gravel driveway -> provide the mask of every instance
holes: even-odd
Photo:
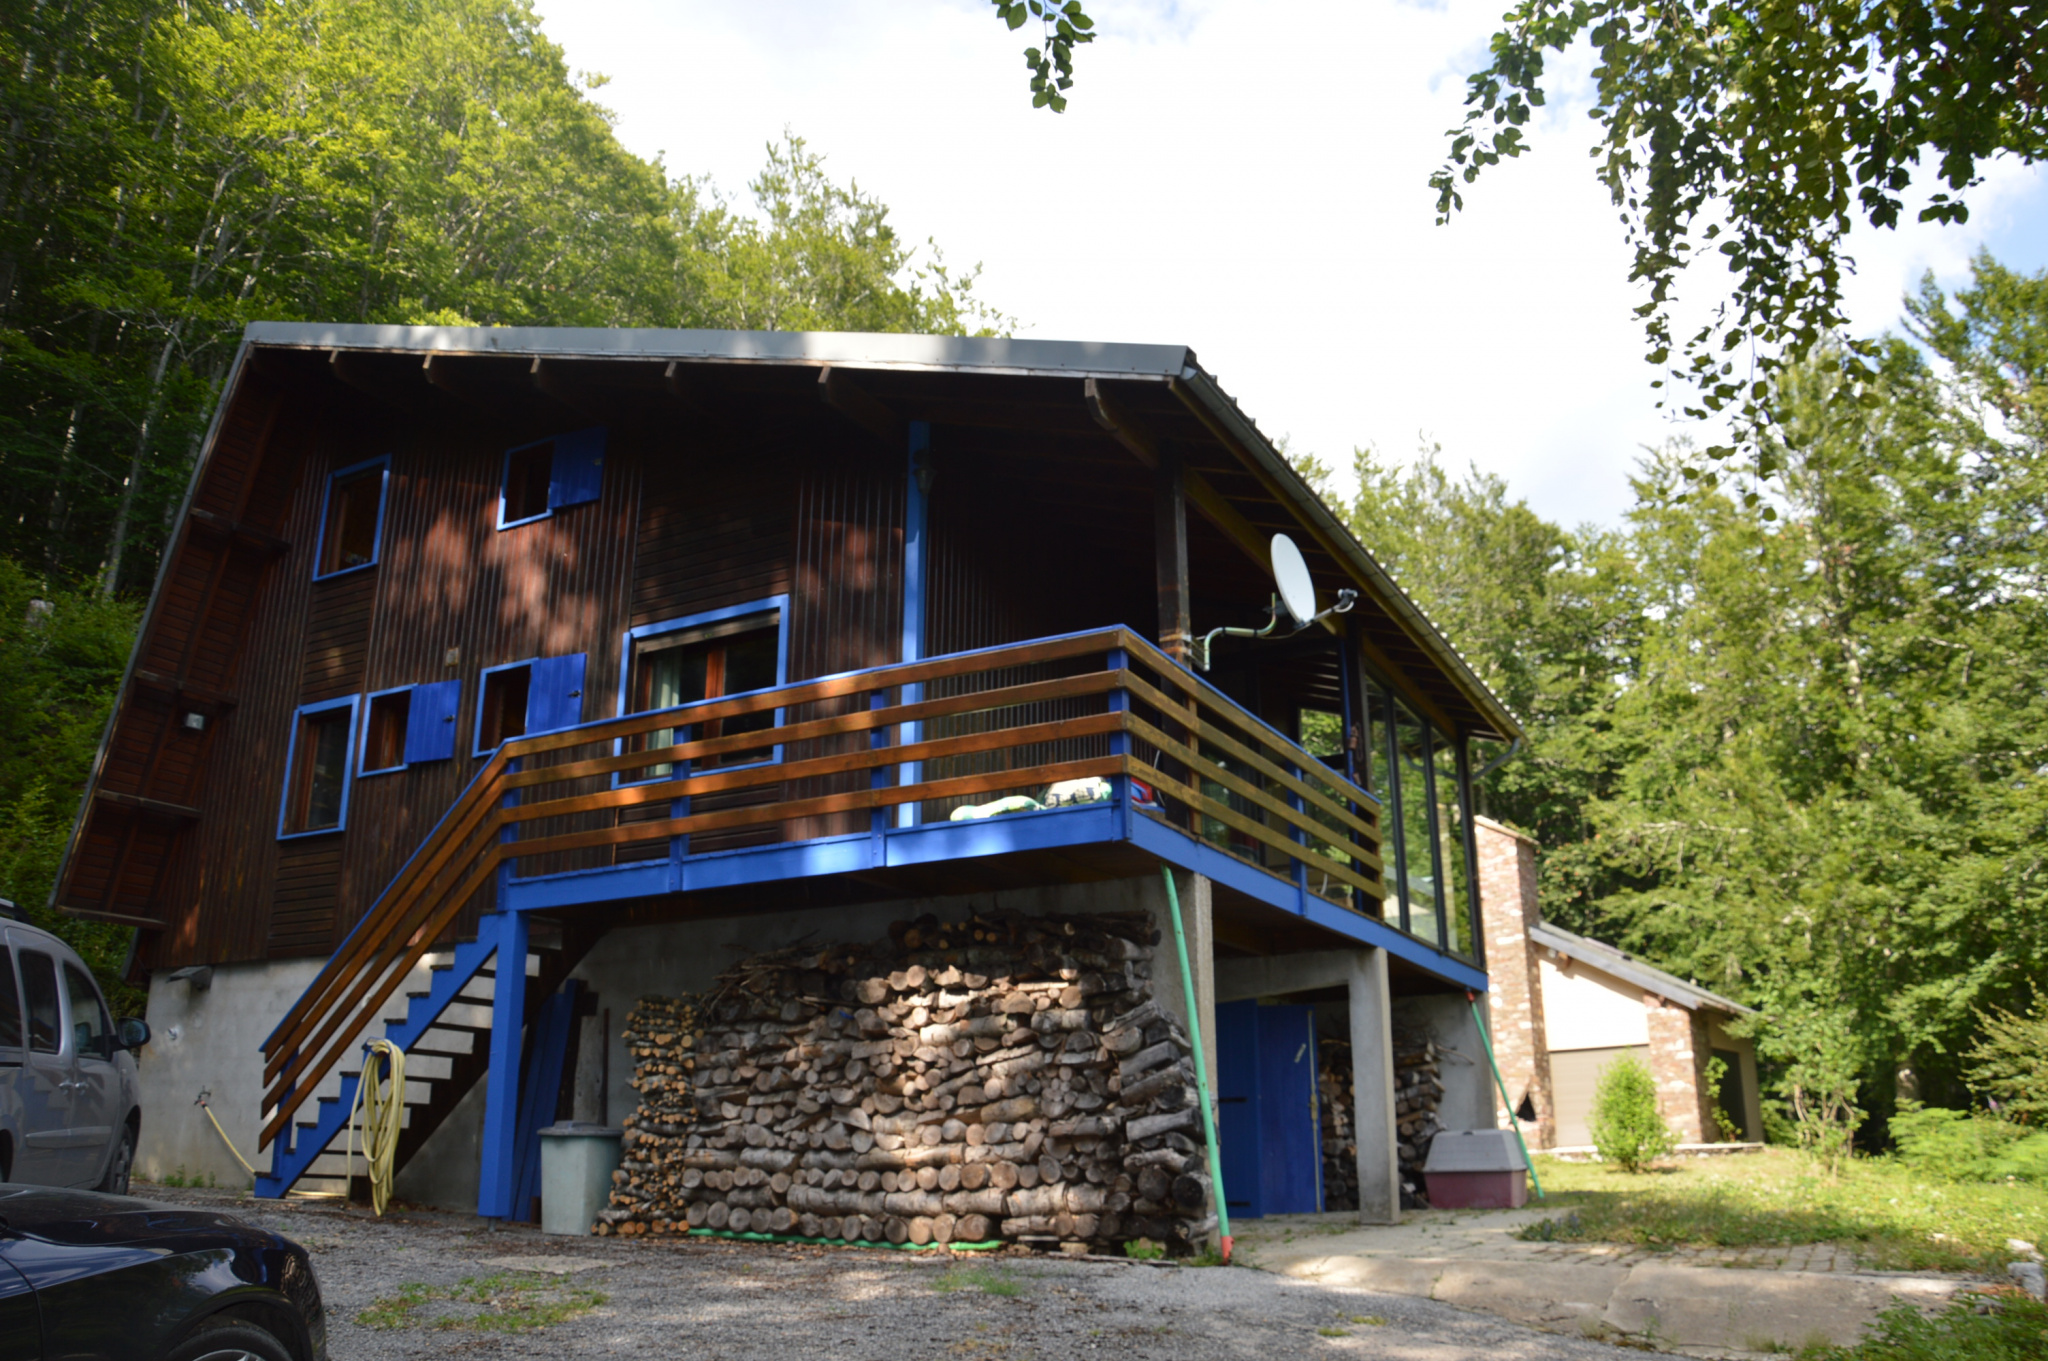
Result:
[[[845,1358],[1013,1361],[1097,1354],[1127,1359],[1371,1357],[1418,1361],[1640,1357],[1604,1343],[1548,1334],[1425,1300],[1316,1286],[1249,1269],[1172,1268],[1041,1255],[964,1256],[692,1240],[567,1238],[447,1213],[394,1210],[383,1219],[317,1202],[258,1202],[218,1192],[135,1185],[138,1197],[222,1206],[310,1248],[329,1311],[333,1361],[426,1357],[538,1357]],[[551,1312],[568,1316],[528,1331],[499,1331],[512,1319],[531,1320]]]

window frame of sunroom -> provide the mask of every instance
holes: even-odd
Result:
[[[1447,957],[1475,963],[1482,957],[1476,857],[1473,840],[1476,832],[1467,736],[1442,731],[1380,669],[1361,663],[1359,700],[1361,748],[1368,760],[1366,789],[1381,798],[1383,881],[1390,893],[1382,902],[1382,922]],[[1434,753],[1440,743],[1453,748],[1459,785],[1455,792],[1463,828],[1463,893],[1451,893],[1455,876],[1441,870],[1435,876],[1435,940],[1413,929],[1414,904],[1409,891],[1409,848],[1405,820],[1407,791],[1400,746],[1400,714],[1414,723],[1428,758],[1418,764],[1427,823],[1428,863],[1435,869],[1443,853]],[[1469,950],[1452,949],[1449,938],[1451,904],[1446,896],[1462,899],[1457,908],[1464,912]],[[1380,749],[1375,750],[1374,726],[1384,720]]]

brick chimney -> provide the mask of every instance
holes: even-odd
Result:
[[[1556,1142],[1551,1079],[1536,946],[1529,932],[1540,920],[1537,892],[1536,841],[1489,818],[1476,817],[1475,839],[1486,962],[1489,976],[1489,1028],[1501,1075],[1517,1108],[1527,1099],[1537,1118],[1522,1125],[1531,1147],[1548,1148]],[[1500,1127],[1507,1128],[1513,1112],[1504,1110]]]

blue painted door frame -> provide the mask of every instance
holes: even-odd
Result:
[[[1263,1005],[1250,999],[1216,1007],[1219,1131],[1228,1206],[1234,1217],[1257,1218],[1272,1214],[1316,1212],[1322,1210],[1320,1137],[1317,1107],[1316,1054],[1313,1008],[1295,1005]]]

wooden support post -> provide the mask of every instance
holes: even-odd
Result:
[[[1158,639],[1163,650],[1181,664],[1188,665],[1191,643],[1186,490],[1182,463],[1176,455],[1161,454],[1155,477],[1155,543],[1159,622]]]
[[[487,1080],[480,1167],[478,1213],[481,1218],[521,1219],[515,1206],[521,1051],[526,986],[527,922],[521,913],[502,910],[482,920],[483,926],[495,925],[497,937],[491,1028],[489,1032],[490,1068]]]

